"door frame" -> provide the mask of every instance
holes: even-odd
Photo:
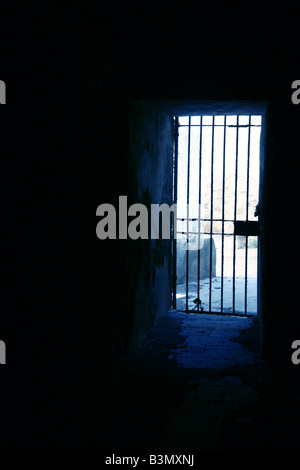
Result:
[[[267,101],[263,100],[221,101],[200,100],[151,100],[151,104],[160,111],[168,114],[173,117],[184,116],[189,116],[229,114],[233,115],[242,114],[249,115],[254,114],[258,114],[262,116],[261,128],[260,151],[260,166],[259,189],[259,212],[258,219],[259,225],[258,248],[257,284],[257,315],[260,319],[262,315],[263,305],[262,297],[263,293],[263,284],[265,265],[264,258],[265,260],[263,238],[264,226],[263,222],[265,209],[264,206],[264,184],[266,133],[266,123]],[[173,241],[172,246],[173,254],[172,258],[173,262],[172,273],[172,309],[177,310],[176,299],[176,261],[176,240],[174,237],[175,225],[173,220]],[[174,177],[177,175],[177,163],[175,158],[172,165],[173,171],[173,204],[177,198],[177,178]],[[179,131],[174,125],[173,141],[174,153],[178,153],[176,133]],[[223,316],[228,313],[222,313]]]

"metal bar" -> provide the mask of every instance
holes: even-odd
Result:
[[[224,312],[208,311],[204,310],[200,312],[191,309],[187,311],[183,311],[186,313],[201,314],[209,314],[223,316],[232,316],[232,312]],[[239,317],[245,317],[244,313],[235,313],[234,316]],[[249,317],[256,316],[255,314],[248,314],[247,316]],[[181,311],[183,310],[178,310]]]
[[[243,128],[249,127],[249,124],[239,124],[239,126],[233,124],[229,124],[226,126],[231,127],[245,127]],[[212,124],[202,124],[202,127],[212,127]],[[261,125],[259,124],[251,124],[251,127],[261,127]],[[190,128],[191,127],[200,127],[200,124],[191,124]],[[179,124],[179,127],[188,127],[188,124]],[[223,127],[223,124],[215,124],[215,127]]]
[[[221,313],[223,312],[224,290],[224,231],[225,209],[225,163],[226,141],[226,114],[224,117],[224,126],[223,147],[223,165],[222,186],[222,238],[221,255],[222,259],[221,264]]]
[[[251,126],[249,126],[248,135],[248,140],[247,159],[247,183],[246,202],[246,221],[248,221],[249,203],[249,178],[250,168],[249,170],[250,164],[250,151],[251,133]],[[251,114],[249,117],[249,123],[251,123]]]
[[[236,140],[236,152],[235,173],[235,189],[234,210],[234,221],[236,221],[237,207],[237,188],[238,166],[238,141],[239,135],[238,131],[239,121],[239,115],[237,115],[237,119]],[[235,281],[236,249],[236,236],[234,233],[233,238],[233,315],[235,312]]]
[[[241,128],[245,128],[249,127],[249,124],[241,124],[233,125],[235,124],[230,125],[229,123],[228,127],[234,127]]]
[[[196,235],[201,234],[206,235],[210,235],[211,232],[201,232],[201,229],[199,233],[199,231],[188,231],[189,235]],[[185,234],[188,232],[184,231],[177,231],[177,234]],[[212,232],[213,235],[222,235],[222,233],[218,232]],[[226,235],[231,236],[233,236],[233,233],[227,233]],[[225,237],[225,232],[224,231],[224,235]]]
[[[234,219],[225,219],[224,218],[224,222],[234,222]],[[208,222],[212,220],[211,218],[203,218],[202,221],[208,221]],[[181,220],[182,221],[187,220],[187,218],[184,218],[181,217],[177,218],[177,220]],[[189,218],[190,221],[195,221],[199,219],[196,218]],[[223,220],[223,219],[213,219],[213,221],[217,221],[222,222]]]
[[[201,237],[201,219],[200,221],[201,215],[201,182],[202,172],[201,174],[202,168],[202,116],[200,116],[200,126],[199,149],[199,187],[198,210],[198,254],[197,252],[198,257],[197,262],[197,299],[200,299],[200,265],[201,261],[200,257]],[[200,303],[198,302],[197,307],[198,312],[200,308]]]
[[[212,139],[211,160],[211,212],[210,233],[210,267],[209,288],[209,311],[211,311],[211,307],[212,287],[212,237],[213,215],[213,174],[214,152],[214,117],[213,115],[212,134]]]
[[[188,311],[188,299],[189,269],[189,216],[189,198],[190,168],[190,135],[191,129],[190,125],[191,121],[191,117],[189,115],[189,119],[188,140],[188,153],[187,180],[187,233],[186,254],[186,311]]]
[[[246,239],[245,248],[245,301],[244,314],[247,315],[247,294],[248,296],[247,287],[247,281],[248,259],[248,236],[246,236],[245,239]]]
[[[173,223],[173,309],[177,309],[176,296],[176,291],[177,269],[177,235],[176,237],[177,229],[177,221],[174,216]],[[173,202],[177,204],[178,178],[178,117],[175,117],[174,126],[174,137],[175,141],[174,154],[174,194],[173,196],[174,200]]]
[[[199,219],[197,218],[188,218],[190,219],[179,217],[181,218],[177,218],[177,220],[183,221],[187,220],[192,221],[196,221]]]
[[[246,221],[248,221],[249,203],[249,177],[250,157],[250,153],[251,131],[251,116],[249,116],[249,124],[250,124],[248,132],[248,139],[247,160],[247,181],[246,202]],[[248,292],[247,288],[248,274],[248,236],[246,236],[245,255],[245,307],[244,312],[246,316],[247,314],[247,298]]]

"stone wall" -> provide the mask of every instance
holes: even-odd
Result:
[[[148,209],[149,215],[151,204],[164,204],[172,205],[172,164],[173,158],[172,125],[172,117],[157,111],[146,103],[132,103],[130,111],[130,134],[129,179],[131,183],[129,187],[129,198],[132,203],[143,203]],[[172,244],[171,240],[149,240],[131,241],[133,262],[136,270],[136,282],[134,296],[134,303],[133,322],[130,343],[130,347],[138,344],[158,317],[165,314],[171,306]]]
[[[210,239],[206,237],[203,241],[203,245],[200,251],[200,279],[202,280],[210,277]],[[186,265],[187,251],[185,248],[184,243],[177,243],[177,283],[185,282],[186,278]],[[197,281],[198,277],[198,249],[189,250],[189,281]],[[212,238],[212,271],[211,273],[212,277],[216,277],[216,250],[214,241]]]

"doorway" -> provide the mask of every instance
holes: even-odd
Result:
[[[188,313],[210,313],[236,315],[258,315],[258,262],[260,227],[260,208],[261,178],[260,171],[262,116],[258,114],[207,114],[178,116],[174,117],[175,140],[174,151],[174,200],[177,204],[177,218],[174,228],[175,232],[173,252],[174,260],[173,308]]]

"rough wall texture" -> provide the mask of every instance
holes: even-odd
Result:
[[[129,187],[129,198],[134,203],[142,203],[148,207],[148,213],[150,216],[151,204],[160,204],[165,203],[172,206],[172,177],[173,146],[172,117],[156,111],[146,104],[140,103],[132,103],[130,114],[130,150],[129,179],[131,183]],[[135,263],[135,268],[138,272],[135,290],[134,317],[130,345],[132,346],[140,342],[149,328],[154,322],[156,318],[166,313],[171,306],[171,285],[172,251],[171,240],[139,240],[131,242],[133,252],[138,253]]]

